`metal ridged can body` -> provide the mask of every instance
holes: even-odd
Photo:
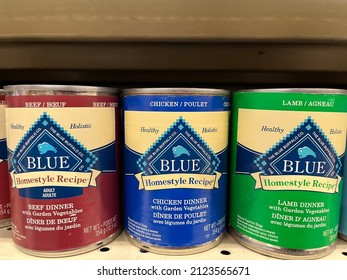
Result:
[[[98,87],[47,85],[15,85],[5,87],[7,104],[6,115],[7,142],[9,157],[9,170],[11,175],[12,235],[14,241],[20,250],[36,256],[55,257],[74,255],[95,249],[109,242],[121,232],[121,203],[119,165],[119,120],[118,97],[115,89]]]
[[[233,107],[231,137],[231,161],[229,223],[229,230],[235,239],[251,249],[270,256],[287,259],[313,259],[327,255],[334,249],[337,238],[340,208],[343,171],[343,158],[346,146],[347,100],[346,92],[342,90],[324,89],[265,89],[234,92],[232,100]]]
[[[126,89],[123,99],[125,142],[124,154],[125,214],[125,229],[130,241],[137,246],[152,252],[163,254],[180,255],[196,253],[212,248],[220,242],[225,232],[225,221],[226,207],[228,140],[228,124],[230,104],[230,95],[228,91],[209,89],[161,88],[157,89]]]
[[[10,217],[11,217],[10,196],[10,191],[8,173],[7,151],[6,144],[6,140],[5,117],[5,96],[2,89],[0,89],[0,228],[8,226],[12,223]]]

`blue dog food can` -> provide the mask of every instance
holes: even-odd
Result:
[[[195,253],[210,249],[218,244],[223,238],[225,231],[226,197],[227,186],[228,124],[230,109],[230,92],[220,89],[174,88],[148,88],[146,89],[129,89],[124,92],[123,99],[124,121],[124,141],[125,229],[130,242],[139,247],[158,254],[181,255]]]

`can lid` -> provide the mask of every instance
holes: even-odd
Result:
[[[123,93],[126,95],[138,95],[136,94],[143,95],[157,94],[168,95],[229,95],[230,91],[222,89],[206,88],[127,88],[129,89],[124,89]]]
[[[24,84],[22,85],[8,85],[4,87],[4,92],[5,90],[7,94],[18,95],[28,94],[32,95],[38,94],[53,94],[51,95],[60,94],[72,93],[75,94],[93,94],[91,95],[98,94],[114,94],[118,92],[117,88],[105,87],[92,86],[70,85],[59,85],[37,84]]]

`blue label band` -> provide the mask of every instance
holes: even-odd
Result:
[[[179,96],[157,95],[141,95],[139,96],[131,95],[128,96],[124,96],[124,102],[123,106],[124,110],[141,111],[153,111],[151,112],[160,111],[182,112],[219,111],[230,111],[230,96]]]

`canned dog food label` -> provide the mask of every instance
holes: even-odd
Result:
[[[217,238],[225,231],[227,147],[229,107],[229,96],[182,96],[178,97],[162,96],[135,96],[129,95],[124,97],[125,141],[125,189],[127,229],[133,237],[147,243],[168,247],[187,247],[205,243]]]
[[[111,235],[120,227],[119,206],[119,187],[117,183],[116,140],[116,115],[115,111],[118,103],[115,97],[109,96],[98,97],[74,96],[8,96],[8,107],[6,111],[7,121],[9,159],[15,212],[13,216],[13,233],[18,244],[28,249],[50,251],[79,248],[96,242]],[[34,233],[38,239],[31,240]],[[97,104],[105,104],[102,108]]]
[[[259,241],[286,248],[297,249],[309,249],[325,247],[333,243],[337,239],[339,211],[343,171],[342,159],[345,152],[346,126],[347,120],[345,95],[329,95],[329,102],[322,101],[328,99],[325,95],[293,94],[258,94],[264,99],[259,103],[255,103],[260,101],[257,93],[250,93],[254,101],[247,99],[247,94],[235,96],[238,106],[235,114],[236,130],[233,137],[238,141],[233,143],[235,160],[233,169],[235,173],[231,183],[232,193],[231,197],[230,224],[238,231]]]
[[[6,144],[6,139],[5,116],[5,101],[0,99],[0,225],[2,220],[6,220],[10,218],[10,209],[11,211],[10,202],[10,191],[8,175],[7,149]],[[4,99],[4,96],[0,96],[1,99]]]

